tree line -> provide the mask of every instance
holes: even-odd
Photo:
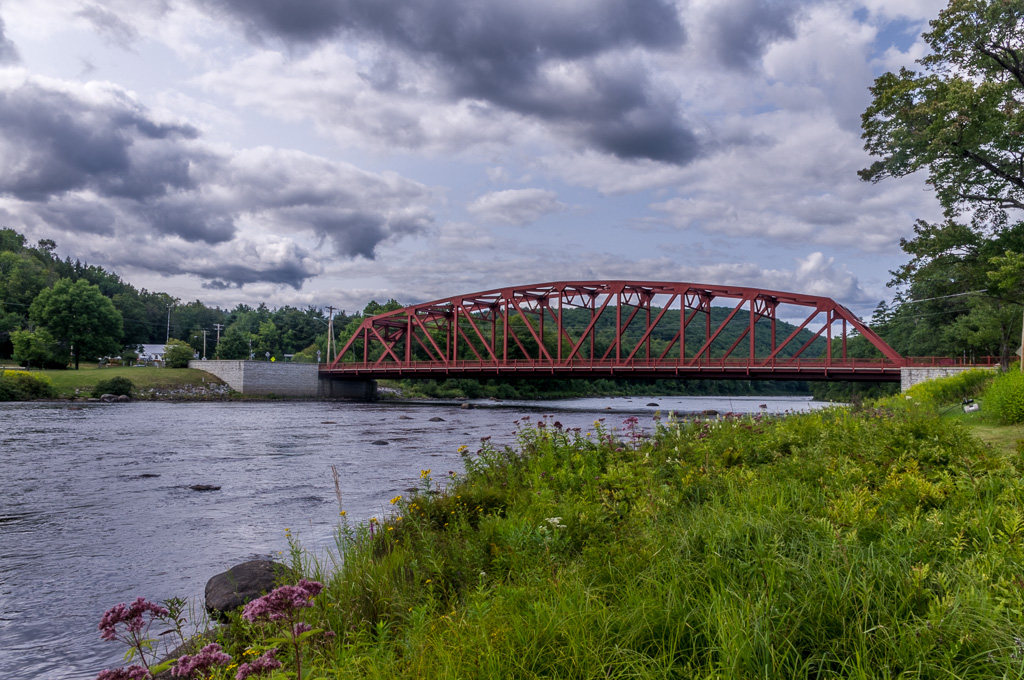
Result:
[[[324,309],[312,306],[304,308],[285,306],[271,310],[265,303],[254,307],[240,303],[231,309],[207,306],[199,300],[184,302],[166,293],[136,288],[115,273],[68,257],[62,260],[54,254],[57,244],[46,238],[31,246],[17,230],[0,227],[0,357],[37,367],[60,368],[101,357],[131,355],[131,348],[146,344],[186,344],[190,349],[188,356],[205,352],[209,358],[229,359],[268,358],[316,362],[318,349],[326,359],[329,320]],[[364,313],[375,313],[400,306],[394,300],[382,305],[372,300],[361,314],[334,313],[333,326],[340,330],[360,321]]]

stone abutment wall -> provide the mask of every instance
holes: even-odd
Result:
[[[988,367],[962,366],[949,366],[947,367],[906,367],[901,369],[901,391],[905,391],[912,386],[925,381],[955,375],[959,373],[977,368],[990,368]],[[992,367],[991,370],[996,370],[998,367]]]
[[[195,360],[189,362],[189,367],[205,371],[224,381],[233,389],[243,394],[256,395],[275,395],[295,397],[372,401],[376,399],[376,382],[371,380],[360,381],[320,380],[318,364],[235,360]]]

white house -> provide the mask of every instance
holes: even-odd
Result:
[[[139,362],[144,364],[148,364],[154,362],[158,362],[162,363],[164,358],[165,348],[165,344],[143,344],[138,346]]]

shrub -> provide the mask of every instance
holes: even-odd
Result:
[[[1024,422],[1024,375],[1018,371],[1011,371],[998,376],[985,393],[985,406],[1002,424],[1012,424]]]
[[[98,382],[92,391],[92,395],[97,397],[106,394],[131,396],[135,387],[132,381],[128,378],[121,376],[116,377]]]
[[[19,371],[0,371],[0,401],[24,401],[38,399],[52,398],[56,396],[55,391],[50,382],[45,376],[38,376]]]
[[[194,351],[192,347],[181,340],[171,339],[165,346],[164,360],[166,368],[188,368],[188,362],[194,358]]]

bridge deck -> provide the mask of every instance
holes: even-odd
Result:
[[[579,362],[560,364],[548,364],[526,361],[499,364],[475,361],[358,363],[321,368],[321,376],[339,379],[430,378],[540,378],[544,377],[594,379],[606,378],[669,379],[841,380],[899,382],[901,374],[899,366],[870,360],[862,360],[839,363],[820,360],[801,360],[792,362],[777,362],[765,365],[750,365],[743,361],[702,362],[688,365],[675,362],[634,361],[628,362]]]

